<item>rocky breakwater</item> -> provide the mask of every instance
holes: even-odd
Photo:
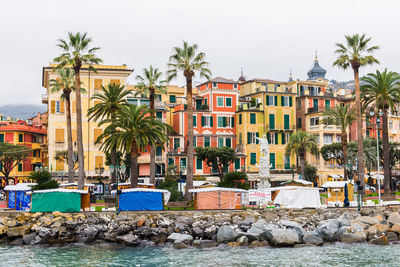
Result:
[[[268,211],[252,210],[230,211],[200,211],[145,213],[123,213],[117,216],[110,213],[12,213],[7,216],[0,217],[0,243],[12,245],[24,245],[78,243],[91,244],[107,242],[131,246],[137,246],[142,244],[171,245],[175,248],[184,248],[191,246],[202,248],[214,247],[223,244],[231,246],[272,246],[277,247],[288,246],[321,245],[333,242],[343,242],[347,243],[366,242],[379,245],[386,245],[392,242],[398,242],[400,231],[400,215],[397,209],[374,208],[376,209],[364,209],[360,212],[353,209],[297,210],[280,210]]]

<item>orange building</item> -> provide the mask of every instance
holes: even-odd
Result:
[[[13,183],[22,182],[26,180],[31,172],[34,171],[35,167],[47,166],[47,154],[44,150],[46,147],[46,140],[47,132],[44,128],[31,126],[21,120],[14,124],[10,124],[0,127],[0,143],[7,143],[24,146],[31,151],[30,152],[27,158],[21,163],[16,166],[10,174],[10,177],[13,178]],[[3,174],[0,173],[0,176],[4,177]]]

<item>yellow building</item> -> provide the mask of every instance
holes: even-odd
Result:
[[[82,96],[82,114],[83,140],[86,177],[100,176],[98,175],[108,176],[108,170],[105,164],[105,158],[104,153],[100,151],[100,145],[93,144],[97,138],[103,131],[105,125],[98,127],[97,122],[89,121],[87,115],[87,110],[95,105],[96,101],[90,100],[91,96],[100,89],[101,85],[107,86],[109,83],[126,84],[127,77],[134,71],[126,66],[96,65],[97,73],[88,70],[88,66],[83,66],[80,74],[81,76],[82,86],[87,91]],[[61,98],[61,92],[53,93],[49,89],[49,81],[58,77],[56,72],[52,71],[56,64],[52,64],[47,67],[43,67],[43,76],[42,85],[48,92],[42,96],[42,102],[48,106],[48,148],[49,166],[50,170],[61,175],[66,175],[68,167],[62,162],[56,161],[54,158],[56,151],[67,150],[67,142],[65,104]],[[76,101],[75,94],[71,93],[72,128],[74,150],[77,150],[76,142],[77,140],[76,115]]]
[[[240,93],[240,105],[238,106],[236,114],[237,128],[238,152],[243,152],[246,156],[245,171],[252,173],[258,173],[259,153],[260,149],[256,137],[262,137],[264,133],[269,142],[270,156],[270,162],[273,173],[287,173],[291,171],[292,165],[296,165],[296,159],[295,155],[287,156],[285,152],[286,145],[291,135],[295,129],[296,113],[296,93],[288,90],[284,82],[275,81],[263,79],[254,79],[242,82]]]

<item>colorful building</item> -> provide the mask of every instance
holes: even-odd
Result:
[[[32,171],[37,167],[47,166],[47,154],[44,148],[46,147],[46,136],[47,132],[44,128],[32,126],[21,120],[20,120],[15,123],[11,123],[0,127],[0,143],[9,143],[11,144],[25,146],[29,154],[23,162],[17,165],[10,174],[10,176],[15,184],[17,183],[26,181]],[[2,173],[0,175],[4,177]]]

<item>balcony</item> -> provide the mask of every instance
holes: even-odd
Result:
[[[294,124],[290,124],[289,127],[285,127],[285,124],[279,124],[275,123],[275,124],[271,129],[270,124],[266,124],[266,128],[267,130],[284,131],[294,131],[296,129],[296,125]]]
[[[48,104],[48,94],[42,94],[42,103],[44,104]]]
[[[157,156],[156,154],[155,161],[157,163],[164,163],[166,160],[166,158],[162,156]]]
[[[257,103],[256,106],[251,106],[251,105],[246,103],[242,103],[241,105],[237,107],[237,111],[261,111],[263,110],[262,105],[262,103]]]

